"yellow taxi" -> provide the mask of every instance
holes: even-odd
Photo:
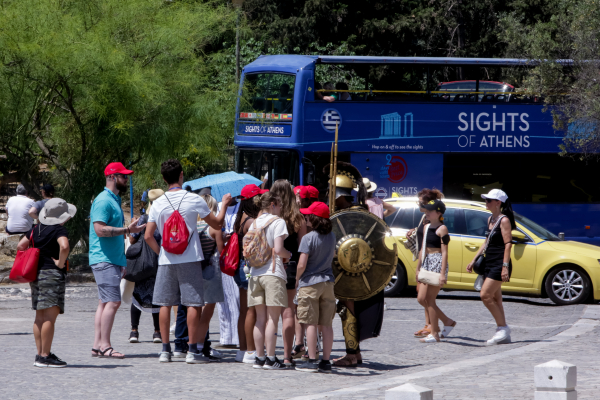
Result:
[[[502,291],[506,294],[547,297],[557,304],[564,305],[580,303],[590,299],[600,300],[600,247],[572,241],[564,241],[544,228],[524,216],[515,213],[517,230],[513,231],[513,245],[511,253],[513,268],[511,279],[502,285]],[[444,199],[447,209],[444,215],[444,222],[451,236],[448,259],[449,271],[448,280],[444,290],[464,290],[473,291],[477,274],[466,272],[466,268],[484,242],[488,219],[491,214],[482,202]],[[397,273],[385,289],[385,294],[389,296],[397,295],[407,286],[416,286],[416,273],[417,261],[413,261],[413,255],[403,244],[406,240],[406,233],[417,226],[423,214],[419,210],[416,197],[386,199],[398,209],[385,219],[392,232],[392,236],[386,240],[397,242],[398,256]]]

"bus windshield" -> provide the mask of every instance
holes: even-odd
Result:
[[[254,115],[247,116],[248,113],[258,113],[291,114],[293,111],[293,96],[295,84],[295,75],[279,73],[250,73],[245,75],[240,106],[241,118],[258,118]],[[289,116],[281,119],[292,119]],[[278,118],[266,118],[269,119],[280,119],[278,114]]]
[[[239,173],[246,173],[255,177],[264,182],[264,188],[270,188],[273,182],[279,179],[286,179],[293,185],[299,185],[299,161],[297,153],[294,151],[283,150],[239,149],[237,169]]]

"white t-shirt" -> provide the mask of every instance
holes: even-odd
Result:
[[[227,208],[223,225],[224,227],[224,233],[228,234],[233,232],[238,210],[240,205],[239,202],[234,205]],[[219,213],[222,207],[222,202],[218,202],[218,211]]]
[[[273,272],[272,258],[270,258],[264,266],[259,268],[251,268],[251,275],[254,276],[270,275],[275,276],[287,281],[287,275],[280,257],[276,255],[276,263],[275,272]],[[266,234],[268,245],[272,248],[274,248],[274,239],[281,236],[285,240],[288,235],[287,227],[285,221],[279,217],[266,228]],[[264,213],[255,220],[257,229],[263,226],[274,217],[272,214]],[[248,232],[252,231],[254,228],[254,223],[252,223]]]
[[[199,195],[182,190],[166,193],[153,202],[149,215],[148,222],[155,222],[162,238],[164,236],[163,229],[165,223],[175,210],[179,208],[179,212],[185,221],[191,236],[190,241],[184,253],[179,255],[167,252],[161,246],[158,263],[162,265],[178,264],[202,261],[204,258],[199,239],[197,228],[197,217],[204,218],[211,212],[206,203]]]
[[[9,199],[6,205],[6,209],[8,213],[8,219],[6,228],[8,231],[17,233],[26,232],[31,229],[34,220],[28,215],[29,209],[33,206],[35,202],[27,196],[17,195]]]

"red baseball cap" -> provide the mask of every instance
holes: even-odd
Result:
[[[294,195],[298,195],[302,189],[304,187],[299,185],[297,186],[295,186],[293,190]]]
[[[312,214],[322,218],[328,218],[330,217],[329,208],[325,203],[321,202],[315,202],[312,204],[307,208],[301,208],[300,211],[303,214],[307,215]]]
[[[106,177],[113,174],[117,174],[130,175],[134,173],[134,171],[126,169],[122,163],[118,162],[115,162],[108,164],[104,172]]]
[[[306,186],[300,186],[297,194],[298,194],[301,199],[307,199],[310,197],[310,193],[308,187]]]
[[[319,193],[318,189],[314,187],[309,185],[304,187],[308,189],[309,198],[311,198],[318,199],[319,195]]]
[[[260,189],[257,185],[253,184],[249,184],[249,185],[244,186],[242,190],[241,191],[242,200],[246,200],[251,198],[257,195],[263,194],[269,191],[268,189]]]

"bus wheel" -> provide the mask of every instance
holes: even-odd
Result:
[[[574,265],[565,264],[558,266],[547,275],[545,282],[545,287],[548,297],[555,303],[559,305],[570,305],[585,302],[589,296],[591,291],[591,283],[586,273],[580,268]]]
[[[406,286],[406,271],[402,263],[399,260],[398,262],[396,271],[391,280],[388,284],[384,289],[384,295],[387,297],[391,297],[398,296]]]

